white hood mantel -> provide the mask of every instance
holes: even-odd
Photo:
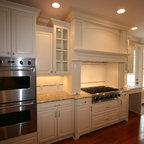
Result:
[[[78,49],[74,49],[74,59],[82,61],[87,61],[102,62],[127,62],[128,54],[122,53],[109,52],[99,51],[94,50]]]

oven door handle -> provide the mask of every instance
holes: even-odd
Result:
[[[25,68],[23,69],[0,69],[0,71],[33,71],[33,68]]]
[[[18,107],[23,106],[27,106],[35,104],[33,103],[35,102],[31,102],[27,103],[18,105],[8,106],[0,107],[0,109],[5,109]]]

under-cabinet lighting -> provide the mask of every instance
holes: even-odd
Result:
[[[52,7],[55,8],[60,8],[60,4],[56,2],[54,2],[53,4],[52,2]]]
[[[132,27],[131,30],[137,30],[139,28],[137,27]]]
[[[117,10],[118,15],[119,14],[121,14],[125,13],[126,10],[124,9],[121,9]]]

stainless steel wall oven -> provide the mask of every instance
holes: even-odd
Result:
[[[25,134],[36,131],[37,127],[36,126],[37,119],[36,121],[36,82],[35,59],[29,58],[8,58],[0,57],[0,140],[2,140],[13,137]]]

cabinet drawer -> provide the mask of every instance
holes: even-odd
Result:
[[[106,126],[105,125],[116,121],[119,120],[119,115],[118,111],[113,111],[113,112],[106,114],[108,115],[102,114],[104,115],[98,115],[94,117],[93,115],[92,119],[92,128],[97,128],[102,126]]]
[[[82,98],[84,99],[80,99],[76,100],[76,104],[78,105],[91,104],[91,98]]]
[[[59,105],[60,107],[73,105],[74,104],[74,100],[72,99],[68,99],[70,100],[65,100],[59,101]]]
[[[99,103],[96,103],[92,105],[92,109],[93,113],[101,113],[102,112],[111,110],[119,108],[120,104],[119,100],[112,100],[110,101],[103,102]]]
[[[59,102],[47,102],[49,103],[45,103],[37,104],[38,111],[42,111],[48,109],[52,109],[55,108],[56,110],[59,105]]]

